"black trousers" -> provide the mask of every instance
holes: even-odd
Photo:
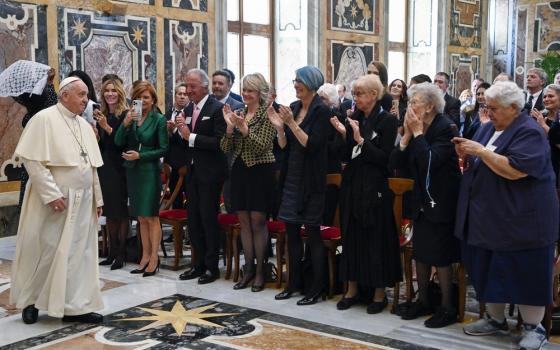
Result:
[[[186,185],[188,208],[188,229],[192,246],[196,253],[197,258],[194,264],[195,270],[203,272],[207,270],[214,274],[219,273],[218,265],[219,259],[220,235],[220,230],[217,217],[219,210],[219,203],[222,186],[222,182],[213,182],[209,183],[197,181],[195,174],[193,173]]]
[[[326,284],[325,276],[326,258],[325,248],[322,240],[319,226],[314,226],[306,225],[307,243],[306,250],[310,253],[305,255],[311,258],[311,271],[304,272],[303,259],[303,245],[300,232],[301,224],[286,223],[286,232],[288,240],[289,268],[289,288],[291,291],[304,290],[306,297],[312,297],[324,291]]]

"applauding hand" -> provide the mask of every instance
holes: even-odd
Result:
[[[335,129],[338,133],[340,133],[344,138],[346,135],[346,128],[343,123],[341,123],[339,119],[335,116],[332,116],[330,119],[331,124]]]

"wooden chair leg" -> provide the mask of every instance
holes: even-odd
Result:
[[[400,282],[396,282],[394,287],[393,290],[393,302],[391,308],[391,313],[395,314],[397,309],[397,306],[399,302],[400,292]]]
[[[410,248],[409,247],[405,247],[404,254],[404,265],[406,285],[406,301],[411,302],[413,298],[413,287],[412,264],[412,253]]]
[[[277,276],[276,287],[277,289],[281,288],[283,277],[283,256],[284,252],[283,245],[284,244],[282,236],[279,232],[276,235],[276,241],[275,248],[276,258]]]
[[[328,297],[331,298],[333,297],[334,293],[335,278],[336,272],[336,260],[335,262],[336,256],[336,247],[329,246],[328,251],[328,266],[329,284]]]
[[[486,304],[481,302],[479,304],[479,318],[483,318],[483,317],[486,312]]]
[[[465,269],[463,264],[459,264],[457,271],[458,275],[459,290],[458,311],[457,316],[458,322],[463,322],[465,313],[466,293],[466,276]]]
[[[552,324],[552,311],[553,305],[548,305],[545,309],[545,313],[543,321],[543,327],[544,327],[546,331],[547,339],[551,336],[550,335]]]
[[[233,272],[233,282],[237,282],[239,278],[240,258],[240,254],[238,242],[238,236],[237,231],[239,230],[238,228],[234,228],[232,232],[233,232],[232,237],[232,247],[234,261]]]
[[[225,279],[227,280],[231,277],[232,269],[233,250],[232,245],[233,245],[232,240],[233,238],[232,229],[233,228],[229,227],[228,228],[224,230],[226,235],[225,249],[226,261],[226,268]]]
[[[174,263],[173,267],[174,269],[178,269],[180,263],[180,259],[182,255],[182,228],[180,223],[176,223],[178,224],[173,225],[173,232],[172,230],[174,245]]]
[[[104,225],[102,227],[101,225],[102,244],[102,252],[101,252],[103,256],[108,256],[108,250],[109,252],[108,245],[108,232],[107,227],[108,226]]]

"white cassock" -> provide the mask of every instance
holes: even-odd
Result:
[[[22,158],[29,176],[22,207],[17,236],[16,255],[12,270],[10,302],[21,308],[34,304],[37,309],[47,311],[48,315],[59,318],[65,315],[78,315],[102,309],[103,305],[99,286],[97,230],[98,226],[96,208],[103,205],[97,170],[103,163],[92,127],[82,117],[77,117],[59,103],[36,114],[26,126],[17,146],[15,153]],[[56,212],[47,204],[61,197],[65,197],[66,211]]]

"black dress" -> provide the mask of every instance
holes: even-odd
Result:
[[[454,227],[459,187],[461,176],[453,143],[450,141],[454,136],[452,128],[453,121],[445,116],[440,114],[435,116],[432,122],[424,134],[413,138],[402,152],[398,146],[393,150],[390,160],[392,168],[401,169],[404,176],[415,180],[411,198],[412,216],[414,226],[413,243],[413,258],[422,263],[439,267],[448,265],[459,260],[459,242],[454,235]]]
[[[109,136],[98,124],[97,127],[99,131],[100,139],[99,144],[104,164],[98,169],[98,173],[104,202],[103,211],[103,215],[110,219],[119,219],[128,218],[126,173],[123,164],[124,159],[122,157],[123,148],[116,146],[114,142],[114,136],[126,115],[126,111],[118,118],[112,114],[107,114],[107,121],[113,132]]]
[[[353,138],[351,128],[347,126],[345,159],[349,162],[343,172],[340,207],[341,211],[341,224],[343,244],[343,251],[340,268],[341,279],[345,281],[356,281],[361,285],[376,288],[391,286],[402,279],[399,244],[393,213],[393,195],[388,186],[388,160],[397,134],[398,122],[397,118],[376,106],[369,116],[365,117],[362,111],[355,111],[353,118],[360,122],[360,133],[364,139],[363,145],[359,148]],[[352,153],[360,153],[352,159]]]

